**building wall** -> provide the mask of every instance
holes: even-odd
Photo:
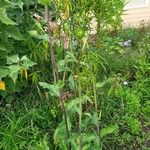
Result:
[[[145,23],[149,23],[150,21],[150,0],[149,0],[149,4],[148,4],[149,6],[141,8],[135,8],[129,9],[124,11],[124,15],[122,16],[123,20],[123,26],[130,26],[128,25],[138,27],[141,23],[143,20]]]

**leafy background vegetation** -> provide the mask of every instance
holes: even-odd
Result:
[[[5,150],[49,150],[54,149],[91,150],[108,149],[113,150],[140,149],[145,150],[149,149],[149,141],[150,95],[150,56],[150,32],[149,27],[142,26],[138,29],[130,28],[123,29],[121,26],[121,17],[125,3],[123,0],[107,0],[86,0],[82,1],[76,0],[51,0],[42,0],[38,1],[34,0],[1,0],[0,3],[0,118],[0,149]]]

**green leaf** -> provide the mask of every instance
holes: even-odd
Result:
[[[49,5],[49,4],[51,0],[39,0],[42,5]]]
[[[0,50],[2,50],[6,51],[6,47],[0,42]]]
[[[39,85],[43,87],[44,89],[48,89],[51,95],[52,96],[60,97],[58,96],[60,96],[59,91],[59,89],[54,85],[49,84],[45,82],[39,82]]]
[[[62,90],[64,86],[64,82],[60,80],[58,80],[58,81],[55,85],[56,88],[60,90],[61,88]]]
[[[65,61],[63,60],[59,60],[57,64],[58,68],[58,71],[61,72],[65,70]]]
[[[0,0],[0,8],[5,8],[11,6],[11,4],[10,3],[3,0]]]
[[[72,75],[70,75],[68,79],[70,89],[75,90],[75,84],[74,79]]]
[[[9,69],[8,68],[4,66],[0,66],[0,79],[7,76],[9,73]]]
[[[77,99],[72,100],[68,103],[66,105],[67,110],[75,111],[76,112],[80,115],[81,114],[81,110],[79,106],[80,103],[85,104],[86,102],[90,102],[92,105],[92,100],[86,95],[83,96],[75,98]]]
[[[21,34],[18,29],[14,26],[5,26],[5,29],[7,33],[8,37],[11,37],[15,39],[16,40],[24,40],[23,36]]]
[[[8,53],[6,50],[1,50],[1,47],[0,49],[0,59],[3,58],[5,59]]]
[[[35,37],[41,40],[49,41],[49,39],[48,34],[39,35],[39,34]]]
[[[9,75],[13,80],[15,82],[18,76],[18,72],[20,71],[20,66],[18,65],[10,65],[9,68],[10,74]]]
[[[28,59],[26,55],[25,55],[21,57],[21,61],[28,60],[29,60],[29,57]]]
[[[36,63],[30,60],[26,57],[27,59],[24,59],[25,57],[23,58],[22,56],[22,59],[21,59],[23,63],[22,64],[23,68],[25,69],[29,69],[29,67],[31,67],[35,65],[36,65]]]
[[[18,56],[19,55],[15,55],[7,57],[7,64],[12,65],[10,64],[18,63],[20,59]]]
[[[39,21],[35,21],[35,25],[42,31],[43,31],[43,29],[42,25]]]
[[[88,142],[88,143],[96,140],[97,137],[93,134],[95,133],[91,134],[87,133],[83,133],[82,136],[82,138],[84,142]]]
[[[23,67],[25,68],[23,69],[29,69],[29,67],[33,67],[31,66],[36,65],[36,63],[32,61],[28,58],[26,57],[28,56],[23,56],[21,59]]]
[[[32,31],[28,31],[28,32],[32,37],[36,37],[38,34],[36,30],[30,30]]]
[[[10,25],[16,25],[16,23],[12,20],[9,18],[8,17],[6,11],[6,9],[4,8],[0,8],[0,21],[5,24]]]
[[[112,133],[118,130],[118,125],[114,125],[112,126],[111,126],[101,129],[100,134],[101,137],[103,137]]]
[[[0,3],[0,8],[14,7],[13,8],[16,6],[20,8],[20,9],[24,9],[23,8],[24,3],[20,0],[16,0],[15,2],[11,2],[8,0],[1,0]]]
[[[14,6],[18,6],[22,11],[23,9],[23,7],[24,3],[20,0],[15,0],[17,1],[12,3]]]
[[[2,29],[0,25],[0,29],[3,33],[4,34],[0,34],[0,50],[4,50],[8,52],[12,52],[10,51],[14,48],[13,47],[12,43],[8,41],[8,37],[6,32],[1,30],[3,30],[3,26]],[[6,26],[6,25],[5,24],[5,26]]]
[[[78,63],[78,61],[75,57],[73,53],[67,51],[66,57],[65,60],[67,62],[73,62]]]

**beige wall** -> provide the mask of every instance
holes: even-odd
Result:
[[[125,11],[123,17],[122,16],[123,20],[123,26],[130,26],[128,25],[133,26],[139,26],[143,20],[145,22],[150,22],[150,3],[149,1],[149,5],[148,7],[138,8],[133,8]]]

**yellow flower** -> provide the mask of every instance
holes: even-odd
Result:
[[[5,83],[4,82],[0,80],[0,90],[5,90]]]

